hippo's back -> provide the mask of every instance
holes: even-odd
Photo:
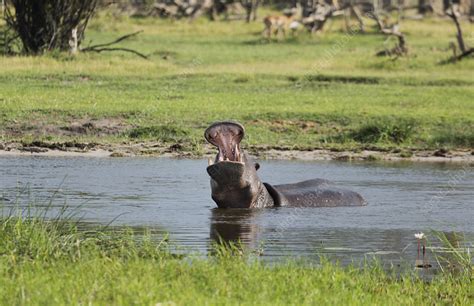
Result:
[[[359,194],[350,190],[335,187],[330,181],[319,179],[314,179],[292,184],[276,185],[272,187],[279,193],[280,193],[283,199],[281,202],[282,206],[305,207],[327,207],[350,206],[362,206],[367,204],[363,197]]]

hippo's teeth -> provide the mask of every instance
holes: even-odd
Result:
[[[213,160],[211,159],[213,158],[208,158],[208,165],[210,166],[214,164]]]
[[[225,161],[229,161],[229,159],[226,155],[225,160]]]

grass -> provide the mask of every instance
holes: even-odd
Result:
[[[436,260],[438,261],[440,268],[444,271],[445,268],[454,271],[458,270],[465,271],[470,271],[470,273],[474,272],[474,265],[473,267],[474,258],[469,248],[463,248],[459,242],[460,241],[464,241],[464,237],[460,234],[452,233],[450,238],[444,233],[437,231],[433,231],[433,235],[441,242],[445,251],[447,255],[442,256],[440,255],[436,256]]]
[[[186,130],[182,129],[182,128],[165,125],[160,126],[151,126],[141,127],[135,128],[129,131],[129,137],[132,138],[142,139],[153,138],[157,138],[161,140],[166,142],[173,141],[177,141],[180,137],[188,135],[187,134]]]
[[[271,265],[244,255],[236,256],[232,249],[219,248],[208,259],[191,256],[183,257],[173,255],[166,240],[154,241],[149,234],[138,237],[130,230],[115,231],[109,230],[80,231],[73,224],[59,220],[47,221],[41,218],[24,219],[13,217],[0,218],[0,305],[53,305],[76,304],[121,305],[187,305],[191,304],[280,305],[321,305],[348,304],[355,305],[446,304],[469,305],[473,300],[472,283],[469,274],[458,274],[442,273],[428,283],[409,272],[397,277],[375,265],[363,268],[343,267],[324,261],[317,265],[288,260],[278,264]]]
[[[349,135],[355,140],[364,143],[390,142],[399,144],[410,140],[413,136],[414,132],[416,129],[416,123],[410,120],[399,119],[401,120],[377,120],[364,124]]]
[[[0,141],[29,143],[35,141],[66,142],[70,141],[115,144],[125,142],[158,141],[165,145],[180,143],[181,150],[198,151],[204,142],[202,129],[215,120],[232,119],[241,121],[247,128],[247,144],[249,148],[265,147],[306,150],[320,148],[333,148],[355,150],[370,146],[377,149],[397,148],[408,149],[474,149],[474,60],[468,59],[454,64],[444,65],[438,64],[451,55],[446,46],[454,39],[454,28],[449,20],[429,19],[422,21],[404,21],[402,30],[406,33],[411,55],[395,60],[374,56],[376,52],[384,48],[384,39],[369,25],[369,34],[348,35],[341,31],[342,22],[336,21],[323,34],[313,37],[306,33],[278,42],[261,40],[261,22],[247,24],[240,22],[211,22],[199,20],[192,24],[182,21],[175,22],[145,18],[135,19],[103,12],[91,22],[86,38],[96,43],[109,41],[120,35],[139,30],[145,32],[122,44],[151,55],[148,61],[123,53],[83,54],[73,58],[67,54],[53,53],[38,57],[0,57]],[[93,129],[88,132],[63,132],[72,122],[93,123],[105,118],[119,122],[116,129],[105,134]],[[466,22],[462,24],[467,34],[473,26]]]

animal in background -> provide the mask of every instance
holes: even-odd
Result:
[[[268,39],[269,39],[273,36],[277,38],[280,37],[286,37],[287,30],[295,31],[297,23],[295,20],[300,10],[298,6],[294,8],[284,10],[283,15],[271,15],[264,17],[263,22],[265,27],[263,31],[263,35]]]

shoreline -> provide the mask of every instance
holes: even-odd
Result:
[[[158,143],[139,143],[126,145],[110,144],[78,144],[70,146],[48,148],[43,146],[24,146],[20,143],[13,142],[0,144],[0,157],[9,156],[33,156],[56,157],[92,157],[96,158],[147,157],[190,158],[206,158],[215,156],[215,150],[208,145],[204,146],[203,152],[198,154],[194,152],[182,150],[179,144],[168,146]],[[406,162],[431,162],[474,163],[474,150],[470,149],[444,150],[416,150],[410,151],[410,156],[405,156],[400,152],[391,152],[372,150],[352,151],[348,150],[336,151],[325,149],[318,149],[306,151],[298,150],[258,148],[251,148],[246,151],[259,159],[268,159],[314,161],[322,160],[343,161],[383,161]]]

